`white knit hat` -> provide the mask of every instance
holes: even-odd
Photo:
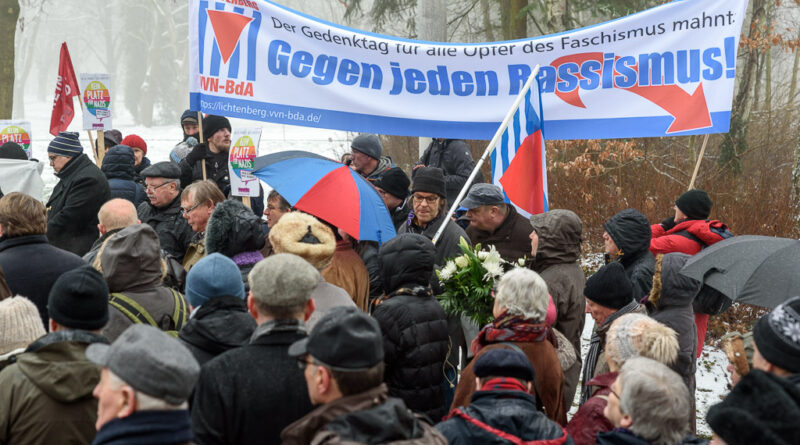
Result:
[[[0,301],[0,356],[15,350],[26,347],[38,338],[46,334],[38,311],[35,305],[27,298],[20,296],[14,296]]]

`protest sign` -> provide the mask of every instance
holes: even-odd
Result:
[[[231,139],[232,143],[229,152],[229,175],[231,182],[231,194],[234,196],[253,197],[259,197],[259,181],[253,174],[254,160],[257,156],[261,133],[261,127],[253,128],[237,128],[233,133]]]
[[[83,130],[108,130],[112,129],[111,118],[111,107],[110,78],[109,74],[94,74],[80,73],[80,85],[83,92],[82,98],[83,110]]]
[[[13,120],[0,120],[0,146],[8,142],[14,142],[20,145],[27,155],[28,159],[30,159],[32,155],[31,141],[32,139],[31,124],[29,121]]]
[[[605,23],[564,33],[513,41],[475,44],[437,43],[409,40],[359,31],[318,19],[263,0],[190,1],[190,108],[233,117],[297,125],[396,135],[490,139],[536,64],[542,65],[538,80],[542,93],[545,139],[617,138],[728,132],[735,75],[736,56],[747,0],[680,0]]]

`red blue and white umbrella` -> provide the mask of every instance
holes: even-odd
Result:
[[[343,164],[313,153],[304,151],[285,151],[258,157],[254,160],[254,175],[272,187],[295,208],[325,220],[357,239],[375,241],[381,244],[393,238],[396,234],[391,218],[380,196],[371,184],[359,174]]]

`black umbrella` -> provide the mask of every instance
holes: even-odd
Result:
[[[800,295],[800,241],[792,239],[750,235],[742,235],[718,242],[690,258],[679,273],[697,280],[717,290],[734,301],[770,308],[773,308],[793,296]]]

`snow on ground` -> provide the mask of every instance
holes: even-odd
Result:
[[[286,150],[302,150],[309,151],[337,159],[342,153],[350,151],[349,142],[353,134],[342,131],[274,124],[240,119],[230,119],[233,129],[247,127],[262,127],[262,133],[259,150],[260,155]],[[147,156],[153,163],[168,160],[170,151],[182,138],[182,132],[178,122],[147,128],[133,124],[131,116],[123,110],[120,116],[115,115],[113,119],[113,128],[119,130],[123,135],[136,134],[142,137],[148,144]],[[45,185],[42,199],[46,201],[58,181],[47,161],[47,145],[53,138],[49,133],[50,116],[53,103],[36,102],[26,104],[27,120],[31,121],[32,129],[33,157],[43,162],[45,166],[42,175]],[[87,132],[82,130],[82,112],[76,109],[76,115],[67,131],[78,131],[85,153],[94,160]],[[96,132],[91,133],[96,138]],[[267,192],[271,188],[266,186]]]
[[[727,386],[729,382],[728,374],[726,370],[728,363],[727,357],[723,351],[717,348],[705,345],[702,356],[698,359],[696,375],[696,388],[697,436],[710,438],[712,433],[705,420],[705,416],[709,408],[720,401],[728,392]],[[581,342],[582,357],[586,357],[589,348],[594,322],[590,315],[586,313],[586,320]],[[580,385],[579,385],[571,408],[568,414],[569,419],[577,412],[580,397]]]

